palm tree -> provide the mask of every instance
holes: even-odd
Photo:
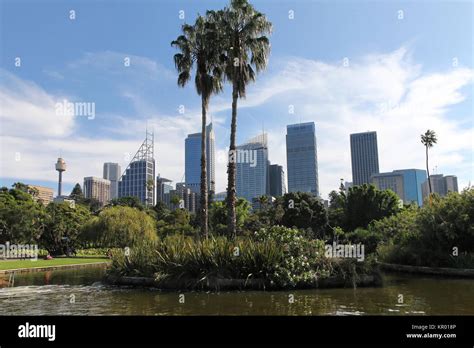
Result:
[[[437,139],[436,134],[433,130],[428,129],[425,133],[421,135],[421,143],[425,146],[426,150],[426,165],[428,181],[430,196],[432,192],[430,177],[429,168],[428,153],[428,149],[432,147],[437,143]]]
[[[206,162],[206,138],[207,112],[211,95],[222,91],[222,87],[223,73],[220,67],[220,51],[215,43],[217,40],[217,32],[215,23],[209,21],[201,16],[198,16],[194,25],[183,24],[182,29],[182,34],[170,44],[181,51],[174,55],[174,63],[179,74],[178,79],[178,85],[183,88],[191,78],[191,72],[195,65],[195,87],[197,92],[201,97],[202,121],[201,144],[201,167],[200,190],[200,213],[201,235],[207,238],[208,234],[208,192]]]
[[[228,217],[228,231],[231,236],[236,236],[236,138],[237,116],[237,104],[238,98],[244,98],[246,94],[246,87],[251,81],[255,81],[257,73],[266,68],[270,49],[270,42],[266,35],[271,33],[272,25],[263,14],[255,10],[253,6],[246,0],[231,0],[230,6],[221,11],[208,11],[208,16],[217,22],[221,33],[220,41],[225,59],[225,76],[232,84],[232,113],[228,167],[227,171],[228,177],[227,197]]]

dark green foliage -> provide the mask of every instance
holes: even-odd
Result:
[[[228,210],[226,207],[225,202],[213,202],[209,210],[209,220],[210,224],[211,232],[216,235],[222,235],[226,234],[228,217]],[[249,202],[243,198],[239,198],[236,205],[236,215],[237,229],[241,235],[244,230],[244,226],[248,219],[250,215],[251,206]]]
[[[47,206],[46,210],[47,216],[45,220],[45,226],[43,234],[41,236],[40,245],[46,249],[52,255],[58,255],[69,254],[69,252],[79,246],[79,236],[82,230],[82,226],[89,220],[91,216],[89,210],[80,205],[76,205],[73,209],[67,202],[62,203],[52,203]]]
[[[372,228],[378,231],[388,238],[387,242],[379,246],[378,253],[385,262],[434,267],[461,267],[474,268],[474,214],[474,189],[467,189],[460,193],[449,193],[446,197],[432,196],[431,204],[426,204],[418,210],[408,209],[397,215],[374,224]]]
[[[126,206],[139,209],[140,210],[144,210],[144,207],[138,197],[134,196],[127,196],[129,197],[124,197],[116,198],[110,201],[108,205],[111,206]]]
[[[327,216],[325,207],[317,198],[307,193],[297,192],[285,194],[282,199],[277,201],[277,205],[282,209],[283,213],[280,221],[282,225],[292,228],[293,227],[311,231],[313,237],[323,238],[327,229]]]
[[[19,183],[15,183],[13,188],[9,190],[5,187],[0,188],[0,243],[3,244],[8,241],[11,243],[37,243],[43,232],[46,215],[45,209],[41,203],[35,201],[30,192],[30,188],[26,185]]]

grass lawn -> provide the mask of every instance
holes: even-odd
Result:
[[[28,268],[41,267],[54,266],[91,263],[104,262],[108,261],[108,259],[104,257],[65,257],[63,258],[57,258],[50,260],[46,260],[38,259],[37,261],[25,260],[0,260],[0,270],[5,270],[23,268]]]

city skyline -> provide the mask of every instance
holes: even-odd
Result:
[[[430,172],[457,175],[460,190],[473,179],[472,124],[473,82],[472,53],[468,48],[472,40],[469,11],[462,3],[449,7],[441,3],[434,4],[428,9],[419,4],[379,4],[371,7],[364,3],[330,6],[321,2],[291,4],[296,17],[290,21],[286,4],[255,1],[256,5],[273,21],[272,50],[268,70],[258,76],[259,84],[250,84],[247,99],[240,101],[237,144],[254,135],[263,127],[268,134],[271,163],[280,163],[287,174],[284,131],[288,124],[314,122],[318,130],[319,184],[322,198],[338,186],[340,177],[352,181],[348,135],[370,129],[378,132],[380,172],[388,172],[400,168],[424,168],[424,150],[418,136],[429,128],[437,131],[439,142],[430,152]],[[104,162],[115,162],[125,168],[132,151],[139,146],[146,123],[156,131],[156,172],[179,183],[184,171],[184,149],[182,142],[186,135],[199,130],[200,116],[199,100],[192,86],[178,90],[169,42],[179,33],[179,24],[193,21],[197,12],[204,13],[207,8],[219,8],[223,3],[201,4],[179,1],[173,4],[146,4],[141,8],[130,6],[115,9],[99,4],[80,4],[75,22],[68,20],[69,4],[36,7],[35,3],[3,3],[5,25],[12,27],[41,28],[14,32],[2,42],[0,96],[3,106],[0,117],[2,127],[0,184],[8,186],[17,181],[52,187],[56,187],[57,175],[51,168],[57,157],[64,157],[68,164],[63,180],[63,191],[67,193],[86,176],[99,176]],[[226,185],[226,147],[229,139],[228,126],[230,118],[229,85],[211,101],[210,108],[216,135],[216,192],[224,192]],[[58,115],[56,105],[65,101],[94,103],[93,114],[80,116]],[[308,23],[307,16],[322,11],[326,14],[324,20]],[[357,34],[340,24],[352,21],[362,26]],[[153,21],[158,10],[168,14],[159,24]],[[124,30],[128,17],[142,20]],[[442,52],[430,43],[433,36],[444,47]],[[24,16],[24,6],[32,7],[34,15]],[[186,20],[178,18],[180,8],[186,11]],[[103,29],[105,20],[107,29],[101,36],[93,35]],[[156,38],[151,29],[158,27],[161,34]],[[310,40],[309,32],[317,32],[321,35]],[[56,39],[63,43],[60,50],[54,44]],[[45,40],[52,31],[55,40]],[[73,36],[73,41],[63,40],[66,35]],[[21,58],[21,66],[15,66],[16,58]],[[122,40],[132,36],[143,40]],[[404,13],[404,19],[399,18],[400,7]],[[364,18],[372,18],[368,23],[361,24]],[[156,39],[153,48],[146,43]],[[123,65],[128,57],[131,66]]]

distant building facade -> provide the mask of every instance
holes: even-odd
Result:
[[[288,186],[288,192],[297,192],[297,191],[310,193],[316,196],[319,196],[318,162],[317,157],[317,144],[314,121],[306,123],[293,124],[287,126],[286,143]]]
[[[153,133],[147,131],[146,138],[133,158],[127,167],[118,184],[118,197],[135,196],[146,206],[153,206],[155,203],[155,170],[154,147],[154,137]]]
[[[185,140],[185,183],[187,187],[198,194],[200,193],[201,163],[201,133],[195,133],[193,134],[189,134]],[[212,123],[210,123],[206,128],[207,135],[206,139],[207,175],[208,191],[215,191],[215,136]]]
[[[423,205],[422,185],[426,180],[426,171],[419,169],[404,169],[402,170],[394,170],[393,172],[373,174],[371,177],[371,183],[381,190],[390,189],[396,193],[405,204],[415,203],[419,206]]]
[[[442,174],[436,174],[434,175],[430,175],[430,179],[432,191],[432,193],[436,193],[442,196],[446,196],[450,192],[458,192],[458,184],[457,177],[453,175],[449,175],[445,176]],[[422,194],[424,200],[429,194],[429,185],[427,179],[422,185]]]
[[[377,144],[377,136],[376,132],[365,132],[361,133],[350,134],[351,157],[352,173],[352,179],[353,185],[369,184],[371,181],[371,175],[379,173],[378,147]]]
[[[375,185],[379,190],[390,190],[396,193],[401,200],[405,201],[404,186],[403,173],[387,172],[389,173],[378,173],[371,176],[371,183]]]
[[[84,182],[83,189],[84,197],[97,200],[103,206],[109,202],[110,198],[110,190],[111,182],[106,179],[90,176],[92,177],[85,177]]]
[[[269,193],[269,169],[267,138],[267,134],[262,134],[251,139],[244,144],[236,147],[236,152],[234,158],[236,165],[236,193],[238,197],[242,197],[252,203],[252,199]]]
[[[269,184],[270,182],[269,194],[274,197],[282,196],[286,193],[285,176],[283,166],[277,164],[269,165]]]
[[[159,176],[157,176],[156,181],[156,194],[157,202],[161,202],[165,204],[166,206],[170,207],[170,197],[169,193],[173,190],[173,186],[170,183],[173,181]]]
[[[42,203],[45,207],[46,206],[51,202],[53,201],[54,195],[54,189],[47,187],[40,186],[36,185],[29,185],[27,186],[34,189],[37,191],[37,195],[34,195],[33,198],[35,200]]]
[[[117,163],[106,162],[108,163],[104,163],[103,168],[103,178],[109,180],[110,182],[110,200],[114,199],[118,197],[118,183],[122,174],[120,165]]]

